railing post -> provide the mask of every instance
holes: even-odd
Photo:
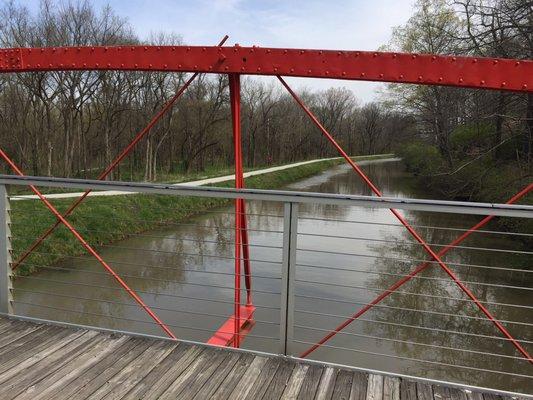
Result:
[[[283,249],[281,289],[280,324],[280,352],[284,355],[292,355],[294,323],[294,283],[296,255],[298,215],[298,203],[291,202],[289,203],[284,203],[284,219],[283,242]]]
[[[5,185],[0,185],[0,313],[7,314],[13,314],[13,299],[12,295],[13,289],[12,282],[11,259],[11,255],[10,206]]]

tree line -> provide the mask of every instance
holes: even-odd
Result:
[[[0,82],[0,143],[28,173],[38,175],[93,176],[111,161],[165,104],[188,78],[188,74],[159,72],[59,71],[42,73],[1,74]],[[212,166],[223,167],[233,165],[233,153],[228,84],[226,75],[200,75],[171,109],[112,176],[115,180],[126,177],[155,181],[163,173],[202,171]],[[63,2],[43,0],[37,13],[32,13],[19,2],[10,0],[0,10],[0,46],[5,47],[38,47],[144,44],[159,45],[183,45],[182,39],[176,35],[156,34],[143,42],[135,33],[134,28],[109,7],[98,10],[88,1]],[[247,167],[253,167],[337,155],[291,97],[275,82],[245,78],[242,85],[242,117],[244,162]],[[361,105],[351,91],[342,88],[323,91],[303,90],[299,93],[324,124],[351,154],[374,154],[394,150],[399,136],[411,135],[412,119],[399,110],[392,110],[378,102]]]
[[[416,120],[415,139],[402,147],[401,152],[410,169],[424,177],[425,181],[446,196],[500,201],[530,182],[533,163],[533,93],[521,94],[507,92],[413,85],[390,85],[385,101],[394,109],[402,110]],[[415,12],[406,24],[395,29],[391,41],[387,47],[392,50],[410,52],[510,58],[533,60],[533,0],[418,0],[415,6]]]

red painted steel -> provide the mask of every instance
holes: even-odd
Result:
[[[246,226],[246,220],[245,203],[243,199],[235,199],[235,284],[234,313],[217,331],[209,341],[209,343],[222,346],[226,346],[230,343],[239,348],[241,339],[243,337],[244,329],[253,323],[253,307],[251,299],[251,275],[248,238]],[[239,189],[244,188],[244,183],[242,153],[241,120],[240,115],[241,106],[240,89],[240,74],[229,74],[230,101],[231,107],[234,148],[235,170],[235,188]],[[244,314],[241,314],[243,308],[240,297],[241,263],[241,259],[243,262],[245,283],[247,294],[246,306],[250,308]],[[229,338],[228,327],[232,325],[234,329],[233,337]]]
[[[134,138],[101,174],[97,178],[99,181],[105,179],[116,167],[135,147],[151,130],[155,125],[171,108],[200,73],[194,73],[166,104]],[[59,220],[46,231],[13,263],[12,268],[14,270],[61,224]],[[87,190],[67,209],[63,215],[66,219],[78,206],[92,191]],[[221,48],[228,38],[227,34],[218,44]]]
[[[254,324],[253,315],[256,308],[252,305],[240,305],[240,312],[239,310],[240,319],[237,320],[234,315],[227,319],[225,322],[206,343],[224,347],[230,346],[239,347],[234,344],[234,339],[238,337],[239,339],[239,346],[246,335],[250,331]],[[239,334],[235,336],[235,324],[239,325],[238,330]]]
[[[422,263],[409,274],[396,282],[373,300],[358,311],[315,344],[301,354],[300,357],[304,358],[321,346],[334,336],[353,322],[413,278],[433,263],[429,261]],[[461,235],[437,253],[441,257],[447,253],[462,242],[473,233],[480,229],[496,217],[492,215],[484,218]],[[533,184],[530,184],[523,189],[506,202],[506,204],[513,204],[533,190]]]
[[[212,46],[96,46],[92,47],[18,48],[0,50],[0,72],[19,72],[65,70],[100,70],[167,71],[221,73],[235,73],[257,75],[276,75],[420,84],[491,89],[529,92],[533,91],[533,61],[491,58],[448,56],[382,52],[241,47],[223,48]]]
[[[170,338],[177,339],[172,332],[143,301],[134,290],[129,287],[120,277],[102,258],[84,239],[77,231],[56,209],[35,186],[30,185],[31,190],[36,194],[45,205],[59,221],[67,227],[67,228],[90,254],[97,259],[97,260],[107,271],[146,312],[163,330]],[[0,150],[0,156],[5,160],[15,173],[21,176],[25,176],[22,172],[12,160],[7,155],[1,148]]]
[[[439,255],[433,251],[429,245],[425,241],[411,226],[403,216],[396,209],[390,209],[393,214],[423,248],[439,265],[461,289],[476,305],[507,339],[509,339],[520,353],[533,364],[533,359],[525,349],[520,344],[477,298],[461,281],[448,266],[444,263]],[[283,85],[319,129],[334,146],[345,160],[351,165],[354,170],[365,182],[378,197],[382,197],[382,193],[372,182],[361,169],[347,154],[318,120],[310,110],[280,76],[278,78]]]

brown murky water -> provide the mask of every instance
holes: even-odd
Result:
[[[483,315],[437,265],[433,265],[344,330],[309,357],[317,359],[366,368],[529,393],[533,392],[533,368]],[[427,258],[424,253],[387,209],[315,205],[302,205],[300,211],[295,290],[295,322],[293,354],[298,355],[353,313]],[[100,253],[141,295],[180,338],[205,342],[232,312],[233,288],[233,207],[226,207],[189,220],[181,224],[151,231],[101,248]],[[16,313],[36,317],[159,335],[164,334],[102,270],[101,266],[88,257],[69,258],[57,266],[60,270],[45,270],[31,277],[18,279],[15,284]],[[531,353],[533,349],[533,337],[530,325],[533,321],[533,279],[532,258],[523,240],[514,235],[477,233],[444,258],[487,307]],[[271,352],[278,352],[282,228],[283,205],[269,202],[249,202],[248,206],[250,234],[256,324],[242,347]],[[407,218],[430,244],[439,249],[482,217],[420,212],[403,212]],[[364,167],[386,196],[409,197],[431,197],[414,186],[414,179],[404,172],[401,162],[377,162]],[[291,185],[292,190],[338,193],[370,194],[353,172],[343,166]],[[490,225],[484,230],[498,230]]]

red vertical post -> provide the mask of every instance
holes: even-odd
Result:
[[[240,76],[237,74],[229,74],[230,103],[231,105],[232,123],[234,146],[235,176],[235,186],[237,189],[242,187],[242,154],[241,137],[240,114]],[[235,199],[235,206],[235,283],[234,306],[234,347],[239,348],[240,317],[240,301],[241,259],[242,217],[242,199]]]

